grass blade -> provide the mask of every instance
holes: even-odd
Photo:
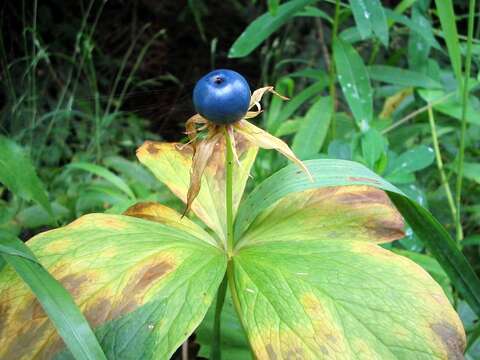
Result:
[[[298,11],[302,10],[305,6],[315,2],[318,0],[293,0],[279,6],[276,11],[276,15],[274,16],[270,13],[266,13],[255,19],[237,39],[229,50],[229,58],[238,58],[247,56],[254,50],[266,39],[297,13]]]
[[[8,264],[12,266],[16,272],[25,282],[30,288],[37,298],[42,307],[47,314],[70,351],[77,360],[98,360],[106,358],[94,334],[85,318],[76,305],[71,296],[58,281],[53,278],[38,262],[33,254],[28,247],[19,240],[2,232],[0,235],[0,253]],[[11,251],[4,251],[7,249],[15,249],[15,254]]]
[[[447,48],[453,70],[458,83],[460,84],[462,79],[461,60],[461,55],[459,43],[454,10],[452,0],[435,0],[437,10]]]
[[[127,195],[131,199],[135,199],[135,196],[133,192],[123,179],[104,167],[95,164],[79,162],[75,162],[77,163],[72,163],[67,166],[72,169],[77,169],[86,171],[103,178],[109,182]]]
[[[425,74],[396,67],[381,65],[374,65],[368,67],[370,79],[387,83],[408,87],[430,88],[435,89],[442,88],[442,85]]]

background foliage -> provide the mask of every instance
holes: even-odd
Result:
[[[189,95],[196,80],[213,67],[230,67],[246,75],[252,88],[275,83],[278,91],[291,97],[288,103],[272,97],[266,104],[261,126],[288,141],[301,159],[332,158],[360,161],[429,209],[455,238],[477,272],[480,264],[480,123],[477,73],[480,59],[479,21],[473,29],[472,62],[468,85],[464,79],[467,50],[467,1],[415,0],[392,1],[366,0],[215,1],[191,0],[186,4],[145,0],[110,2],[87,0],[79,2],[33,1],[5,2],[1,6],[0,60],[1,64],[0,110],[1,128],[0,149],[0,229],[26,239],[43,230],[64,224],[85,213],[96,211],[120,213],[138,200],[154,200],[180,209],[182,205],[135,160],[135,149],[146,139],[181,140],[184,121],[193,113]],[[468,358],[480,357],[479,326],[473,312],[452,287],[452,282],[409,228],[406,237],[394,243],[393,249],[419,263],[441,284],[461,316],[469,336]],[[262,152],[256,161],[251,187],[285,165],[285,161],[272,152]],[[244,339],[229,334],[227,346],[244,351]],[[208,339],[208,321],[199,333],[199,340]],[[462,141],[462,118],[466,118],[466,131]],[[191,341],[192,353],[199,347]],[[457,165],[464,156],[463,170]],[[466,98],[469,108],[462,114]],[[226,328],[236,332],[235,323]],[[461,93],[466,84],[470,92]]]

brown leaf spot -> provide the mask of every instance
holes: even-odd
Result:
[[[10,308],[5,304],[0,303],[0,338],[2,338],[2,333],[6,326],[8,314],[9,314]]]
[[[173,268],[172,264],[166,261],[162,261],[158,263],[148,264],[139,270],[130,280],[122,292],[120,301],[113,306],[108,316],[107,320],[116,319],[122,315],[134,311],[141,303],[141,298],[154,282],[160,278]]]
[[[155,202],[141,202],[143,203],[138,203],[128,208],[124,213],[124,215],[126,215],[136,217],[142,217],[142,214],[146,212],[150,207],[155,206]]]
[[[166,273],[172,268],[171,264],[165,261],[159,262],[161,263],[150,265],[152,266],[142,269],[141,276],[134,286],[133,291],[141,291],[148,287],[150,284],[162,276]]]
[[[75,298],[77,298],[81,293],[81,287],[86,281],[87,283],[89,279],[86,274],[70,274],[65,276],[59,280],[68,292]]]
[[[446,349],[449,360],[459,360],[464,359],[463,352],[465,345],[465,340],[463,336],[450,324],[446,322],[440,322],[432,325],[431,326],[432,329],[439,338],[444,345]]]
[[[85,316],[89,323],[93,328],[97,327],[109,320],[109,315],[112,309],[111,307],[112,305],[110,300],[106,298],[102,298],[90,306],[85,310]]]
[[[34,298],[31,308],[32,310],[32,317],[31,315],[32,320],[37,320],[42,318],[46,318],[47,316],[43,309],[43,308],[36,298]]]
[[[20,328],[14,335],[5,350],[1,352],[1,359],[13,359],[30,358],[32,350],[38,347],[45,341],[44,337],[46,332],[52,329],[51,324],[47,321],[29,321],[31,322],[19,324]]]
[[[376,180],[364,177],[348,177],[348,180],[354,182],[363,182],[375,184],[380,184],[380,182]]]
[[[152,155],[158,154],[159,150],[155,145],[155,143],[150,141],[146,141],[143,146],[145,146],[148,153]]]
[[[390,201],[388,197],[383,191],[371,188],[365,187],[363,189],[358,187],[353,187],[351,192],[340,193],[334,198],[336,202],[343,204],[352,204],[367,203],[386,204],[390,204]]]

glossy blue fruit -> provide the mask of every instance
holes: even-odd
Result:
[[[240,120],[247,113],[251,95],[249,85],[243,76],[234,71],[226,69],[218,69],[207,74],[198,81],[194,89],[193,96],[193,101],[196,111],[205,118],[210,121],[217,124],[229,124]]]

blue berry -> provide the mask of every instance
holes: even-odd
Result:
[[[193,96],[193,101],[196,111],[202,116],[213,123],[221,125],[233,123],[243,118],[248,109],[251,95],[249,85],[243,76],[236,72],[228,69],[218,69],[207,74],[198,81],[194,89]]]

